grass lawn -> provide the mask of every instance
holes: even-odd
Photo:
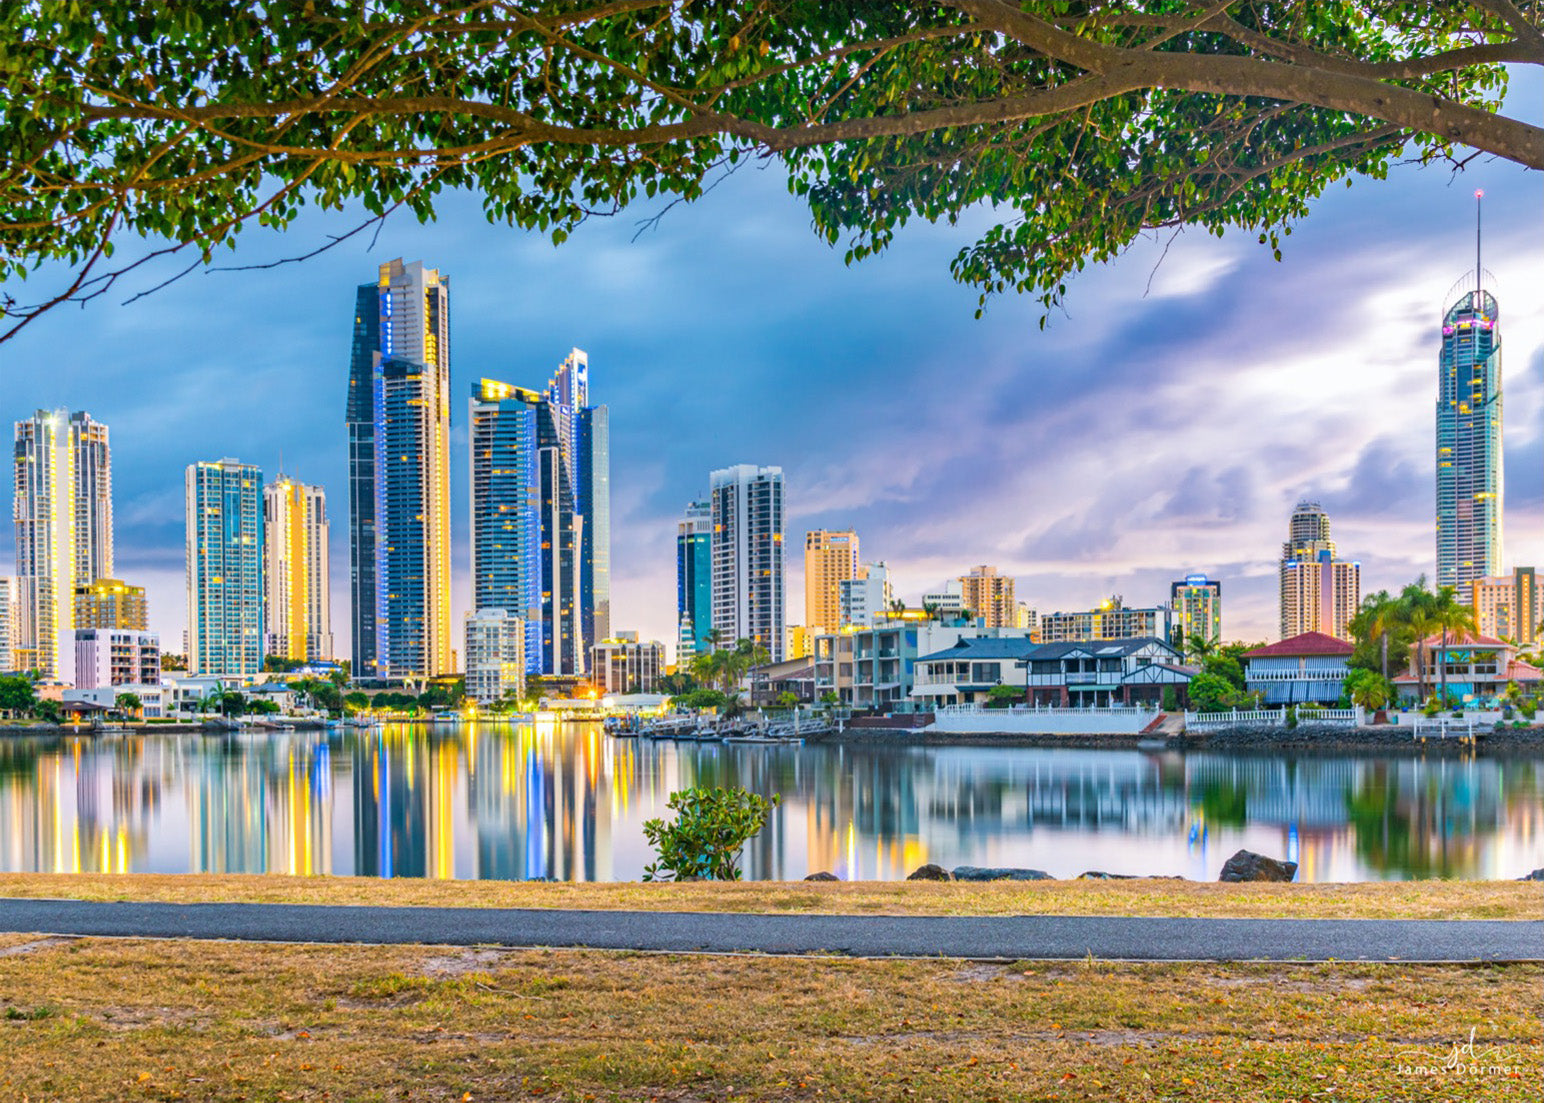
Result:
[[[57,897],[103,900],[223,901],[511,907],[864,914],[973,915],[1016,914],[1216,916],[1223,917],[1526,919],[1544,918],[1544,883],[1435,881],[1334,884],[1226,884],[1162,880],[963,883],[890,882],[806,883],[575,884],[254,875],[194,875],[0,874],[0,896]]]
[[[2,937],[0,944],[0,1098],[42,1100],[950,1100],[1536,1100],[1544,1069],[1539,1012],[1544,968],[1532,966],[978,964],[413,947],[355,947]],[[1472,1031],[1479,1073],[1443,1071],[1440,1067]]]

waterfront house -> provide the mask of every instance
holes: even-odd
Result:
[[[865,627],[851,626],[838,633],[818,635],[814,642],[814,693],[817,700],[829,692],[836,695],[841,704],[857,708],[890,710],[910,708],[916,696],[914,692],[917,657],[949,647],[962,638],[1012,639],[1014,647],[1030,647],[1029,629],[983,627],[980,622],[957,621],[953,623],[893,621]]]
[[[1305,703],[1334,704],[1341,699],[1353,646],[1347,641],[1316,631],[1310,631],[1243,653],[1246,692],[1261,695],[1262,703],[1268,706]]]
[[[1444,645],[1441,634],[1430,635],[1418,643],[1420,663],[1413,654],[1410,669],[1392,679],[1397,694],[1402,700],[1417,701],[1440,692],[1445,675],[1447,692],[1463,703],[1488,703],[1503,697],[1509,682],[1516,683],[1524,694],[1534,694],[1544,680],[1544,672],[1516,658],[1517,646],[1496,636],[1452,632]]]
[[[961,638],[954,645],[919,658],[912,696],[929,705],[984,704],[994,686],[1005,685],[1021,689],[1025,702],[1058,707],[1160,704],[1165,687],[1173,688],[1178,703],[1185,700],[1189,682],[1198,670],[1182,664],[1179,652],[1161,639],[1152,636],[1123,639],[1034,644],[1026,639]]]

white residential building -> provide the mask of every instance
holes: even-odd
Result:
[[[465,694],[468,699],[481,703],[495,702],[510,694],[521,697],[524,693],[526,661],[524,620],[503,609],[481,609],[467,614],[465,620]]]
[[[784,562],[784,478],[782,468],[744,464],[711,472],[710,497],[713,524],[711,597],[714,626],[729,646],[743,637],[766,648],[773,663],[783,660],[786,636]]]
[[[73,630],[73,674],[75,688],[82,689],[159,682],[161,676],[160,647],[158,634],[127,629],[83,628]]]
[[[887,566],[883,561],[862,566],[857,577],[840,581],[838,585],[839,597],[839,626],[866,626],[876,623],[889,613],[894,597]]]

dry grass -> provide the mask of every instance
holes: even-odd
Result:
[[[1428,967],[1373,965],[1029,965],[671,956],[572,951],[197,944],[83,939],[50,944],[0,958],[0,1098],[92,1100],[809,1100],[1299,1100],[1535,1100],[1544,1065],[1538,1011],[1544,967]],[[1509,1072],[1415,1078],[1400,1067],[1442,1061],[1473,1027],[1485,1062]]]
[[[1225,884],[1162,880],[963,883],[885,882],[839,883],[790,883],[592,884],[235,875],[98,875],[0,874],[0,896],[188,902],[211,901],[802,913],[957,915],[1033,914],[1219,917],[1544,919],[1544,883],[1443,881],[1303,884]]]

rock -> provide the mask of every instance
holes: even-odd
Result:
[[[1002,880],[1031,881],[1052,879],[1048,873],[1040,870],[1006,867],[987,867],[959,866],[952,871],[952,878],[959,881],[998,881]]]
[[[1137,879],[1137,875],[1127,875],[1117,874],[1101,871],[1088,871],[1079,875],[1078,879]]]
[[[1524,881],[1544,881],[1544,868],[1538,868],[1518,879]]]
[[[951,880],[949,872],[935,864],[930,863],[919,867],[907,877],[907,881],[947,881]]]
[[[1241,882],[1260,881],[1289,882],[1293,880],[1298,866],[1295,862],[1277,860],[1242,849],[1227,860],[1222,868],[1219,882]]]
[[[841,880],[837,876],[827,871],[820,871],[807,875],[804,879],[805,881],[824,882],[833,882]]]

